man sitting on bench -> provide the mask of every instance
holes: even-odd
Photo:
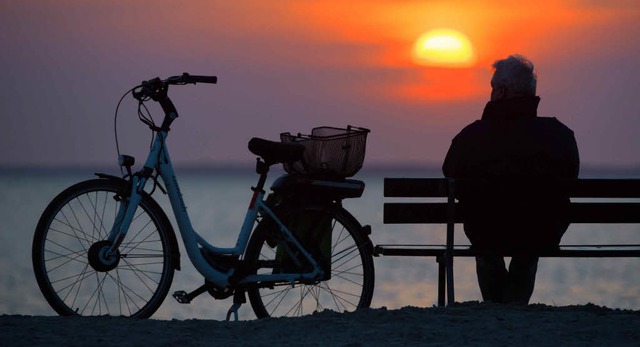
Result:
[[[493,63],[494,72],[491,82],[492,92],[481,118],[466,127],[453,139],[443,165],[444,176],[456,178],[457,197],[464,210],[464,230],[473,247],[483,250],[483,255],[476,257],[476,267],[479,285],[484,300],[500,303],[528,303],[533,292],[538,261],[537,250],[558,246],[561,238],[568,226],[567,217],[569,202],[568,196],[551,185],[529,185],[530,179],[577,179],[579,168],[579,155],[573,132],[554,117],[537,117],[537,108],[540,98],[536,96],[536,85],[537,79],[533,63],[520,55],[513,55]],[[505,253],[513,254],[508,271],[503,257]]]

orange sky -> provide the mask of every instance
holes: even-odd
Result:
[[[387,0],[358,0],[346,2],[336,1],[304,1],[292,3],[290,8],[295,14],[291,17],[298,18],[303,17],[307,20],[304,25],[311,28],[314,40],[375,47],[373,54],[354,57],[343,61],[347,65],[358,64],[380,68],[407,68],[415,71],[410,77],[399,80],[391,87],[390,96],[424,102],[459,100],[487,96],[487,84],[486,71],[492,62],[515,52],[526,52],[527,56],[535,58],[553,55],[564,47],[571,38],[564,37],[559,31],[588,30],[589,26],[597,30],[598,26],[610,20],[621,20],[628,8],[615,8],[590,7],[583,1],[572,1],[542,0],[530,2],[508,1],[399,1]],[[472,42],[478,59],[475,66],[468,68],[429,68],[416,66],[411,57],[411,46],[420,35],[430,30],[443,27],[463,32]],[[625,15],[632,19],[633,12]]]
[[[248,155],[244,135],[273,137],[283,131],[299,132],[320,125],[353,124],[372,128],[368,160],[376,162],[440,163],[452,138],[465,125],[477,119],[490,94],[491,63],[512,53],[521,53],[537,64],[541,115],[557,116],[575,131],[586,163],[638,163],[636,132],[640,125],[635,96],[640,89],[637,65],[640,48],[640,2],[632,0],[567,0],[563,1],[467,0],[452,1],[326,0],[254,0],[212,1],[136,0],[25,0],[0,2],[0,18],[5,28],[0,34],[3,50],[0,63],[4,70],[0,112],[17,120],[0,129],[0,148],[17,148],[21,150],[0,152],[0,163],[56,163],[61,152],[66,164],[113,157],[112,115],[114,101],[126,90],[142,79],[185,72],[219,75],[219,86],[175,89],[179,110],[193,117],[176,125],[175,159],[194,163],[220,161],[244,162]],[[410,55],[415,41],[421,34],[436,28],[450,28],[466,35],[475,49],[476,65],[462,68],[434,67],[417,64]],[[133,141],[130,147],[144,149],[145,144],[136,131],[142,131],[135,117],[122,118],[122,141]],[[61,134],[54,145],[41,143],[50,133]],[[69,137],[69,124],[84,131]],[[224,131],[218,131],[223,120]]]
[[[143,44],[157,39],[158,32],[141,30],[140,13],[150,12],[158,23],[167,23],[168,32],[164,32],[170,50],[184,54],[185,50],[192,51],[194,46],[221,43],[225,46],[214,46],[217,55],[248,44],[263,48],[266,44],[275,48],[267,54],[252,56],[250,51],[243,59],[266,65],[277,64],[290,60],[302,65],[387,70],[397,72],[393,79],[380,86],[367,82],[349,87],[389,98],[415,102],[445,102],[483,98],[487,93],[487,79],[492,61],[516,52],[523,53],[536,62],[566,55],[568,47],[576,53],[584,43],[571,40],[608,40],[597,31],[611,21],[634,20],[638,15],[638,6],[626,6],[624,0],[616,5],[588,5],[594,2],[582,0],[543,0],[528,2],[499,0],[407,1],[383,0],[305,0],[301,1],[282,1],[276,6],[267,1],[238,1],[222,3],[207,1],[197,1],[181,7],[167,7],[157,6],[151,11],[142,3],[133,11],[115,11],[104,19],[118,24],[120,32],[125,32],[132,44]],[[459,31],[470,39],[477,57],[475,66],[464,68],[432,68],[416,65],[411,56],[412,47],[419,35],[436,28],[447,28]],[[62,1],[72,10],[78,10],[78,1]],[[94,19],[87,18],[86,26],[94,25]],[[194,31],[205,35],[193,37]],[[85,8],[102,6],[85,4]],[[580,33],[578,38],[571,33]]]
[[[193,46],[223,41],[225,45],[219,51],[234,49],[234,40],[240,41],[235,46],[252,45],[268,49],[267,44],[275,48],[277,52],[244,58],[268,65],[290,60],[309,66],[321,66],[386,70],[399,72],[392,83],[382,86],[366,83],[349,87],[368,90],[372,93],[384,92],[386,97],[416,102],[452,101],[482,98],[487,94],[487,78],[492,61],[519,51],[536,61],[554,56],[569,46],[574,50],[580,46],[569,33],[580,32],[582,41],[587,35],[596,40],[607,39],[598,36],[598,28],[609,21],[631,19],[638,14],[638,8],[623,6],[589,6],[590,1],[570,0],[542,0],[530,2],[477,0],[439,1],[351,0],[304,0],[279,2],[278,7],[267,1],[237,1],[221,4],[209,1],[201,1],[176,9],[153,9],[154,16],[158,21],[172,23],[172,30],[165,33],[176,50],[181,47],[191,50]],[[475,66],[467,68],[430,68],[416,65],[411,56],[412,45],[420,35],[435,28],[447,28],[456,30],[466,35],[473,45],[477,59]],[[121,12],[113,15],[112,20],[120,22],[128,32],[139,30],[133,36],[139,38],[138,42],[155,39],[157,32],[140,30],[138,20],[123,20]],[[207,33],[209,36],[193,37],[193,31]],[[139,14],[132,10],[129,16],[133,19]]]

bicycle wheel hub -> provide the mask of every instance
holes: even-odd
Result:
[[[95,243],[89,248],[88,257],[89,264],[97,271],[102,272],[107,272],[112,270],[117,267],[120,259],[120,253],[116,249],[116,253],[110,256],[107,255],[108,252],[111,246],[111,242],[107,240],[103,240]]]

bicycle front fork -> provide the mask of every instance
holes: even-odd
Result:
[[[141,191],[143,191],[146,178],[141,178],[137,175],[131,175],[127,185],[124,188],[121,194],[114,198],[119,199],[120,203],[115,220],[108,237],[108,241],[110,242],[110,247],[105,256],[110,257],[116,254],[119,247],[127,233],[139,204],[142,199]]]

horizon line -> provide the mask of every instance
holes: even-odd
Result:
[[[120,171],[120,167],[116,165],[92,165],[88,164],[76,165],[6,165],[0,164],[0,174],[11,173],[31,173],[35,174],[40,173],[44,174],[51,173],[76,173],[90,171],[93,173],[98,172],[116,172]],[[255,168],[255,164],[250,164],[234,162],[226,163],[186,163],[173,165],[177,173],[193,173],[202,172],[200,173],[231,171],[245,171],[248,173],[253,173]],[[399,171],[416,172],[423,171],[427,174],[433,174],[436,172],[441,175],[441,164],[429,163],[410,163],[406,162],[390,163],[379,163],[365,164],[359,173],[368,173],[390,171]],[[627,165],[583,164],[580,169],[580,173],[587,173],[591,174],[598,173],[624,173],[640,175],[640,164]],[[281,164],[277,164],[272,166],[274,171],[284,171]],[[140,170],[137,166],[133,170]]]

